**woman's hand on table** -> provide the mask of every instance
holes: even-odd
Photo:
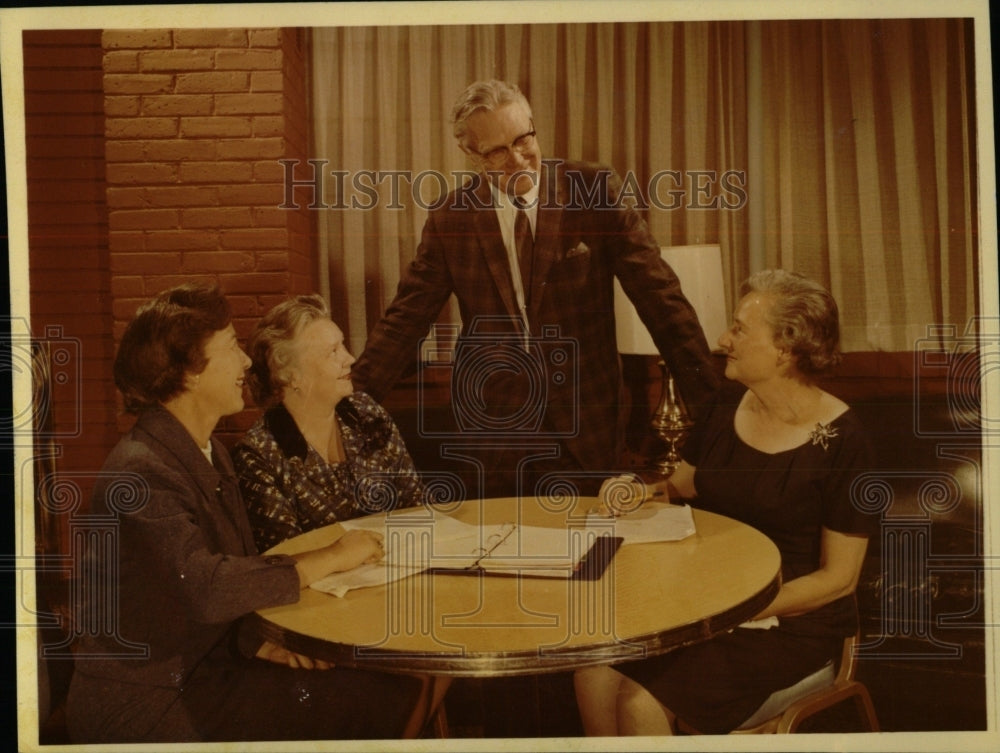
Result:
[[[341,569],[348,570],[363,564],[375,563],[382,560],[385,555],[383,536],[379,533],[361,529],[350,529],[330,547],[338,549],[347,566]]]
[[[607,517],[617,517],[635,511],[643,502],[646,495],[646,485],[637,477],[630,475],[619,475],[619,476],[606,479],[602,484],[598,493],[600,502],[595,511],[600,515]]]
[[[619,517],[637,511],[646,501],[655,501],[669,502],[675,490],[669,489],[670,484],[661,477],[645,480],[633,474],[624,474],[604,480],[598,494],[600,502],[595,511],[599,514],[608,517]]]
[[[349,570],[364,564],[376,563],[382,560],[385,554],[382,533],[360,529],[351,529],[330,545],[315,550],[291,555],[296,561],[296,569],[299,575],[300,587],[304,588],[331,573]]]
[[[333,666],[328,662],[292,652],[270,641],[265,641],[256,653],[256,657],[271,662],[288,666],[292,668],[328,670]]]
[[[606,479],[602,484],[598,493],[600,504],[592,511],[606,517],[618,517],[637,511],[645,502],[653,500],[668,502],[674,499],[690,499],[697,496],[694,484],[695,467],[682,460],[679,465],[667,479],[660,475],[643,477],[633,474],[625,474]]]

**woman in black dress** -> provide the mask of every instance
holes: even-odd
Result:
[[[647,659],[578,671],[575,676],[576,696],[587,735],[671,735],[677,718],[703,733],[726,733],[744,724],[773,692],[792,686],[838,656],[845,637],[856,633],[858,622],[854,593],[869,539],[878,521],[851,503],[853,479],[871,467],[871,449],[861,425],[848,405],[819,387],[815,379],[840,360],[837,304],[823,287],[795,273],[777,270],[757,273],[747,281],[731,327],[718,341],[727,354],[726,377],[747,387],[735,401],[718,400],[683,447],[684,461],[670,478],[671,495],[691,499],[693,505],[746,522],[772,537],[782,556],[782,587],[774,600],[750,622],[705,642]]]

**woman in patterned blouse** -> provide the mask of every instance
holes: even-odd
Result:
[[[67,705],[67,725],[73,744],[131,744],[127,750],[167,742],[227,742],[238,751],[237,741],[373,739],[418,735],[428,712],[420,698],[421,682],[411,677],[335,667],[265,640],[244,617],[259,609],[297,603],[303,588],[328,574],[380,560],[384,555],[381,533],[351,530],[331,545],[293,555],[258,556],[228,452],[212,434],[220,418],[243,410],[244,373],[250,362],[237,340],[228,302],[218,288],[189,283],[164,291],[140,308],[123,333],[114,365],[114,380],[136,422],[110,453],[96,483],[84,548],[73,548],[74,565],[83,573],[81,583],[101,585],[85,589],[77,634],[80,638]],[[422,678],[427,691],[442,684]]]
[[[398,430],[388,413],[367,394],[353,391],[350,369],[355,360],[346,348],[341,330],[331,321],[327,305],[320,296],[298,296],[274,307],[258,324],[246,347],[253,362],[247,380],[256,403],[267,410],[235,447],[234,459],[257,545],[261,551],[305,531],[350,518],[422,503],[424,489]]]

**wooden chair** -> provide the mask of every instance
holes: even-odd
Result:
[[[860,716],[866,724],[869,731],[878,732],[879,727],[872,701],[865,685],[854,678],[857,664],[856,647],[860,638],[855,635],[845,639],[837,673],[832,684],[809,693],[790,704],[779,714],[755,726],[735,730],[730,734],[779,734],[794,733],[803,721],[817,713],[840,703],[850,698],[854,699]]]

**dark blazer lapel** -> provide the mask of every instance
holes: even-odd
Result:
[[[203,507],[220,509],[233,527],[233,534],[224,527],[217,531],[218,543],[223,554],[254,555],[257,551],[238,486],[236,475],[226,449],[216,437],[210,437],[214,457],[220,468],[209,462],[185,428],[173,415],[160,406],[142,413],[135,428],[145,432],[161,449],[160,455],[166,462],[168,454],[172,459],[170,465],[192,482],[204,498]]]
[[[173,457],[177,465],[190,474],[190,479],[208,501],[213,500],[220,481],[221,475],[200,450],[194,440],[180,422],[163,407],[154,407],[142,413],[135,427],[146,433],[163,448],[163,453]]]
[[[520,316],[514,292],[507,253],[500,230],[499,224],[493,204],[493,196],[488,182],[480,176],[479,183],[476,187],[475,191],[483,209],[474,209],[474,222],[478,241],[487,265],[508,314],[513,317]]]
[[[557,170],[543,161],[541,182],[538,199],[539,203],[536,221],[531,287],[528,308],[528,320],[533,323],[537,321],[543,295],[544,287],[552,264],[559,256],[562,239],[560,233],[562,215],[565,199],[557,185]]]

